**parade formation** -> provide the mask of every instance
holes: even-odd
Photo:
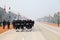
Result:
[[[24,28],[25,28],[31,31],[33,26],[34,26],[34,21],[30,20],[15,20],[12,22],[14,29],[18,30],[16,29],[20,29],[24,30]]]
[[[8,29],[10,29],[10,25],[13,25],[13,28],[17,30],[18,29],[25,30],[26,29],[31,31],[34,25],[34,20],[32,20],[28,18],[21,15],[20,14],[19,12],[18,15],[13,13],[13,12],[10,11],[11,8],[9,6],[9,12],[7,14],[6,9],[4,5],[4,8],[0,8],[0,17],[1,15],[0,20],[0,25],[4,26],[3,27],[4,30],[7,24]],[[17,20],[16,21],[16,19],[17,19]]]
[[[32,29],[34,25],[34,21],[32,20],[13,20],[12,23],[14,29],[18,31],[19,31],[21,28],[21,31],[28,29],[26,30],[29,31],[27,30],[32,31]],[[12,24],[8,21],[5,21],[4,19],[3,24],[3,30],[5,27],[5,25],[8,25],[8,29],[10,29],[10,24]],[[19,29],[19,30],[18,30],[18,29]]]

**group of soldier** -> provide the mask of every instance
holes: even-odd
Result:
[[[34,21],[30,20],[15,20],[12,22],[14,29],[20,29],[24,30],[24,28],[27,28],[29,30],[30,28],[31,30],[34,25]]]
[[[32,28],[34,25],[34,21],[30,20],[13,20],[12,23],[14,29],[20,29],[24,30],[24,28],[31,29],[32,29]],[[10,28],[10,22],[9,21],[5,21],[4,19],[3,24],[3,29],[5,29],[5,26],[7,25],[9,26],[7,26],[9,30]]]

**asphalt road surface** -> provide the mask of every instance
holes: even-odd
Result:
[[[60,40],[60,28],[56,28],[43,23],[37,22],[36,21],[34,26],[35,27],[33,27],[31,32],[24,31],[22,32],[16,32],[16,30],[12,29],[1,34],[0,35],[0,40]]]

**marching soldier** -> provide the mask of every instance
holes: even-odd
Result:
[[[33,25],[34,27],[34,21],[30,20],[27,20],[26,23],[26,27],[28,30],[29,31],[30,30],[31,32]]]
[[[34,21],[30,20],[15,20],[12,22],[14,29],[18,30],[16,29],[22,29],[22,31],[25,30],[24,27],[28,29],[29,31],[31,29],[32,30],[33,25],[34,27]]]

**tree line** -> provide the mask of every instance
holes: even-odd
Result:
[[[9,20],[11,23],[13,20],[18,18],[18,15],[13,12],[9,11],[7,12],[6,13],[4,9],[0,7],[0,26],[4,20],[7,21]],[[21,17],[19,14],[19,19]]]
[[[45,16],[42,18],[37,19],[40,21],[47,22],[51,23],[60,24],[60,12],[56,12],[56,14],[55,12],[53,16],[49,15],[50,16]]]

